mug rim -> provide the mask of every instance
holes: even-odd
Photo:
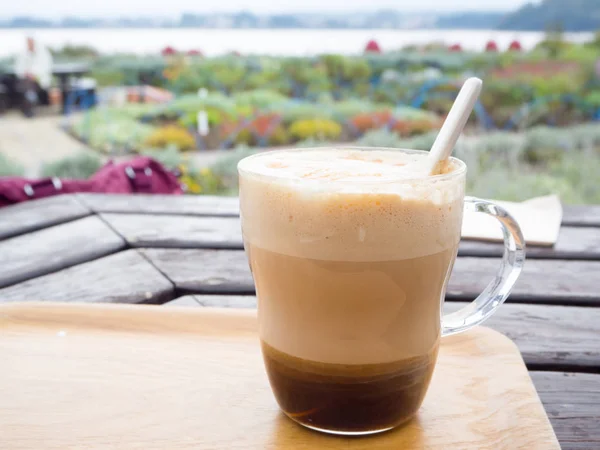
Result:
[[[340,149],[338,150],[373,151],[385,151],[400,152],[411,154],[427,155],[430,151],[412,149],[385,147],[347,146],[325,146],[321,147],[297,148],[285,148],[268,151],[260,151],[244,158],[238,162],[237,167],[238,175],[251,176],[268,180],[284,180],[288,177],[269,174],[261,174],[243,167],[247,161],[275,153],[279,154],[331,150]],[[451,156],[449,160],[458,166],[456,169],[449,173],[433,175],[423,175],[403,178],[387,177],[383,177],[377,180],[352,180],[351,184],[370,185],[376,185],[398,183],[423,182],[434,182],[450,180],[461,177],[467,173],[467,166],[465,162],[455,157]],[[325,180],[303,179],[301,180],[294,180],[301,183],[312,184],[342,185],[350,183],[349,181],[339,180]]]

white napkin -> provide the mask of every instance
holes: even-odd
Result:
[[[532,199],[519,203],[490,200],[506,209],[518,222],[528,245],[553,246],[557,241],[562,220],[562,206],[559,198],[556,194]],[[499,223],[496,219],[481,213],[465,212],[462,230],[462,238],[502,242],[503,238]]]

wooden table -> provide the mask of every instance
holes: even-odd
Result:
[[[0,209],[0,302],[33,300],[137,303],[254,308],[256,304],[252,280],[242,248],[237,198],[174,196],[137,196],[81,194],[48,198]],[[600,206],[588,207],[565,207],[560,238],[554,249],[530,248],[523,273],[508,301],[487,324],[509,336],[519,347],[560,441],[564,449],[600,450]],[[463,242],[447,294],[447,310],[455,309],[474,298],[491,278],[502,249],[496,244]]]

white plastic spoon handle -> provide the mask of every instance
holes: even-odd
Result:
[[[479,96],[482,88],[482,80],[474,77],[468,79],[464,84],[459,93],[438,135],[431,149],[428,159],[428,173],[431,174],[439,162],[445,160],[449,157],[457,142],[463,130]]]

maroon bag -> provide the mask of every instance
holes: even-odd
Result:
[[[129,161],[116,164],[110,161],[88,180],[48,178],[32,180],[16,177],[6,177],[0,178],[0,207],[33,199],[37,199],[60,194],[83,192],[131,194],[135,193],[156,194],[181,194],[183,191],[177,177],[158,162],[148,157],[138,157]]]

